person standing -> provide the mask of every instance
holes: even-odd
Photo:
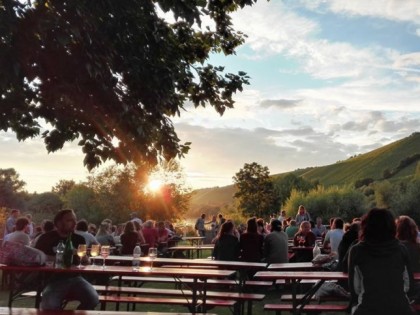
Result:
[[[14,231],[17,218],[20,216],[20,210],[16,209],[12,209],[9,217],[6,221],[4,233],[4,236],[13,232]]]
[[[195,225],[195,229],[198,233],[199,236],[204,237],[206,236],[205,223],[206,214],[203,213],[196,221]]]
[[[41,309],[46,310],[61,310],[64,301],[79,301],[80,303],[77,309],[84,310],[93,310],[99,302],[98,295],[92,285],[81,276],[75,273],[56,273],[49,278],[48,283],[42,292]],[[54,250],[60,241],[66,242],[69,236],[75,249],[81,244],[85,244],[85,239],[81,236],[74,233],[76,222],[76,215],[72,209],[65,209],[60,211],[55,215],[54,220],[55,230],[42,234],[36,242],[35,247],[43,252],[52,259],[54,259]],[[73,257],[73,264],[77,264],[80,258],[75,254]]]
[[[295,219],[296,223],[298,226],[304,221],[311,221],[311,218],[305,207],[302,205],[300,205],[298,209],[298,212]]]
[[[264,242],[263,251],[266,262],[270,264],[273,263],[288,263],[288,237],[286,233],[282,229],[281,221],[275,219],[270,222],[271,232],[265,237]]]
[[[390,315],[398,314],[402,315],[415,314],[411,308],[407,294],[414,284],[413,276],[407,250],[396,238],[396,227],[394,218],[391,212],[385,209],[373,208],[362,218],[361,227],[360,242],[349,249],[349,286],[351,295],[352,315],[369,315],[373,314]]]

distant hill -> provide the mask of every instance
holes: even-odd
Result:
[[[404,181],[412,179],[415,173],[417,164],[420,160],[420,133],[416,132],[407,137],[364,154],[361,154],[343,161],[339,161],[334,164],[318,167],[309,167],[304,169],[300,169],[290,172],[272,175],[275,182],[288,174],[293,173],[308,180],[317,180],[324,186],[352,184],[359,180],[370,178],[376,181],[384,180],[384,171],[389,170],[389,181]],[[234,184],[229,186],[209,188],[195,190],[191,202],[191,214],[206,210],[216,209],[233,202],[233,196],[235,192]]]

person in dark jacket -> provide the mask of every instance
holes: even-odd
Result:
[[[348,272],[348,254],[350,247],[358,242],[359,236],[360,226],[360,222],[355,222],[350,225],[349,229],[345,232],[341,241],[338,247],[338,261],[337,270],[341,271]]]
[[[394,218],[391,212],[385,209],[373,208],[362,218],[361,227],[360,242],[352,247],[349,254],[349,286],[351,295],[352,311],[352,315],[392,315],[397,314],[402,315],[415,314],[410,306],[407,293],[413,286],[413,277],[406,248],[395,238],[396,234],[396,227]]]
[[[215,260],[232,261],[237,261],[239,257],[239,241],[234,232],[234,225],[232,221],[227,221],[223,223],[216,238],[215,246],[213,252],[213,256]]]
[[[263,235],[258,233],[257,222],[256,217],[250,218],[247,222],[247,228],[246,232],[242,234],[240,238],[241,260],[249,262],[261,262],[263,255],[263,245],[264,239]]]

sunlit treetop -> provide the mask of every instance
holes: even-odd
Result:
[[[0,6],[0,130],[12,130],[20,141],[42,135],[48,152],[53,152],[62,148],[65,142],[78,140],[85,156],[84,163],[90,170],[108,159],[121,163],[144,161],[155,165],[159,158],[169,159],[188,153],[190,142],[181,144],[170,118],[180,114],[187,100],[196,107],[211,105],[220,114],[234,105],[233,94],[242,89],[248,78],[244,72],[233,74],[225,72],[223,68],[208,63],[209,55],[213,53],[234,54],[236,48],[243,43],[244,35],[232,28],[230,13],[253,3],[257,0],[155,0],[93,1],[89,0],[69,1],[61,0],[27,1],[1,0]]]

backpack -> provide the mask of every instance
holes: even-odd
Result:
[[[195,230],[198,230],[198,220],[197,220],[194,227]]]

